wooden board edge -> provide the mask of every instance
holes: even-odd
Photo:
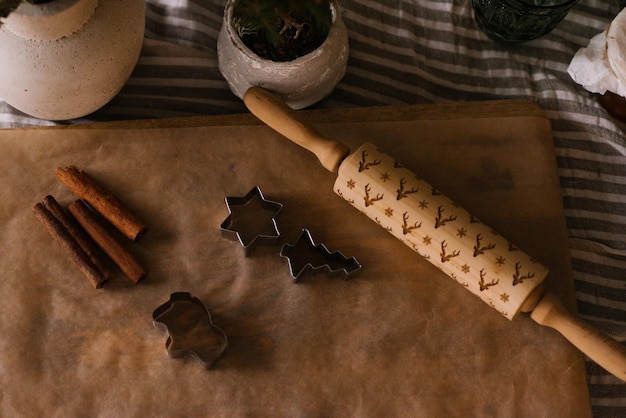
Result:
[[[471,118],[516,117],[533,117],[546,118],[543,110],[538,104],[532,101],[523,99],[511,99],[507,100],[449,102],[445,103],[408,105],[397,105],[304,110],[300,111],[304,118],[311,123],[334,123],[338,122],[347,123],[369,121],[396,121],[439,120]],[[24,129],[146,129],[173,128],[186,128],[212,126],[245,126],[262,124],[257,118],[247,112],[237,114],[183,117],[171,118],[130,120],[106,122],[96,122],[84,124],[62,125],[27,128]]]

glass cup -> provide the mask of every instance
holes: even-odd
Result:
[[[577,4],[579,0],[472,0],[475,18],[480,29],[488,35],[492,40],[507,42],[522,42],[538,38],[548,33],[557,26],[573,6]]]

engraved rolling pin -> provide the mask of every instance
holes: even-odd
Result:
[[[339,174],[333,187],[336,193],[427,260],[503,315],[511,320],[520,312],[531,312],[530,316],[537,323],[554,328],[591,359],[622,380],[626,381],[626,348],[617,341],[569,313],[552,294],[543,292],[542,283],[548,272],[545,267],[502,237],[372,144],[366,143],[351,155],[348,147],[340,142],[327,138],[305,122],[290,108],[269,92],[257,87],[251,87],[242,98],[250,111],[266,124],[292,141],[314,153],[325,168]]]

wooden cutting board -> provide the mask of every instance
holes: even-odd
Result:
[[[248,115],[90,124],[81,126],[0,131],[0,180],[4,186],[0,198],[2,292],[5,314],[0,319],[3,337],[0,415],[54,412],[65,416],[109,414],[115,416],[477,416],[591,416],[582,355],[553,330],[541,327],[524,316],[509,322],[331,192],[334,176],[323,169],[312,155],[287,141]],[[366,140],[376,144],[551,269],[546,285],[573,310],[576,304],[550,124],[539,107],[523,100],[432,105],[307,111],[304,116],[325,133],[355,147]],[[142,216],[151,226],[138,243],[125,243],[149,270],[146,280],[135,286],[120,274],[99,290],[94,290],[39,225],[30,208],[49,193],[66,206],[75,197],[53,177],[56,166],[77,165],[95,177]],[[165,352],[166,333],[152,324],[152,312],[178,291],[189,292],[207,305],[215,323],[229,336],[230,348],[213,370],[206,371],[193,359],[170,359]],[[225,196],[243,196],[258,185],[267,199],[284,204],[278,223],[281,235],[277,246],[258,246],[247,258],[238,243],[224,238],[218,228],[228,215]],[[363,266],[359,275],[351,280],[310,273],[294,284],[286,260],[279,255],[282,244],[293,243],[306,227],[315,241],[358,260]]]

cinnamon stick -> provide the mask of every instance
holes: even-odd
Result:
[[[134,242],[147,228],[147,224],[142,220],[116,197],[78,167],[71,166],[63,168],[57,168],[56,173],[56,177],[81,199],[85,200],[92,207],[105,218],[125,236]]]
[[[60,223],[74,239],[89,258],[94,265],[102,274],[107,280],[113,276],[113,272],[109,268],[103,258],[103,254],[97,246],[95,242],[91,239],[67,210],[59,204],[53,196],[49,195],[43,199],[43,205]]]
[[[67,253],[70,257],[77,265],[81,271],[89,280],[96,289],[102,286],[106,279],[96,267],[75,240],[57,219],[46,208],[41,202],[34,206],[33,211],[37,218],[41,221],[45,228]]]
[[[77,200],[68,207],[70,212],[83,228],[99,246],[114,262],[128,278],[137,284],[148,273],[132,254],[121,244],[119,240],[108,231],[106,222],[101,218],[91,209],[87,205],[83,200]]]

